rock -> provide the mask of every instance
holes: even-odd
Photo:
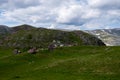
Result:
[[[32,48],[28,50],[28,53],[32,54],[36,54],[37,51],[36,48]]]

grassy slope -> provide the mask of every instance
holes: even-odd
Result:
[[[7,50],[1,49],[0,52],[0,80],[119,80],[120,78],[120,52],[120,47],[102,47],[84,46],[80,46],[82,47],[77,47],[61,48],[57,49],[52,52],[44,51],[40,51],[38,54],[34,55],[29,54],[25,53],[17,55],[12,54],[12,52],[11,50]]]

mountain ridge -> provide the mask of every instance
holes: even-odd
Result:
[[[82,31],[64,31],[52,29],[41,28],[37,28],[29,25],[22,25],[18,26],[10,28],[11,33],[7,34],[2,40],[1,38],[1,46],[9,47],[13,47],[26,48],[33,46],[43,48],[47,47],[51,42],[56,41],[56,45],[60,45],[60,44],[65,46],[72,45],[70,46],[77,45],[92,45],[105,46],[105,44],[100,40],[96,37],[87,33],[86,33]]]
[[[115,28],[113,29],[103,29],[91,30],[87,30],[86,32],[91,34],[94,35],[100,39],[108,46],[120,46],[120,28]]]

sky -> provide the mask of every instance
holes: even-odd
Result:
[[[0,25],[6,25],[12,27],[17,25],[26,24],[32,25],[38,27],[51,28],[56,29],[60,29],[79,30],[87,30],[100,29],[119,28],[120,28],[120,0],[0,0]]]

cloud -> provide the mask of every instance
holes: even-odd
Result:
[[[88,0],[88,4],[93,7],[105,9],[120,9],[120,0]]]
[[[63,27],[63,29],[70,30],[80,30],[80,26],[70,25],[67,27]]]
[[[86,21],[96,18],[100,18],[98,17],[102,14],[101,13],[99,10],[90,8],[89,7],[84,5],[85,6],[81,5],[79,5],[73,4],[75,5],[70,5],[66,7],[67,6],[60,7],[59,11],[58,12],[57,22],[59,23],[68,24],[83,25]]]
[[[69,30],[80,30],[81,29],[80,26],[72,25],[68,25],[70,26],[63,24],[65,25],[61,24],[57,24],[59,25],[56,25],[56,29]]]
[[[21,8],[26,8],[32,6],[36,6],[40,4],[39,0],[13,0],[15,1],[11,0],[3,0],[5,1],[1,0],[0,3],[1,1],[1,8],[8,9],[6,10],[11,10]]]
[[[46,28],[51,29],[52,29],[56,28],[56,24],[52,24]]]
[[[60,7],[59,11],[58,12],[57,22],[60,23],[78,23],[79,21],[79,19],[77,19],[79,15],[80,18],[82,13],[81,11],[79,14],[79,12],[82,8],[82,6],[76,5],[71,5],[67,7],[66,6]]]
[[[0,0],[0,24],[11,24],[15,25],[24,23],[31,24],[36,26],[40,26],[54,28],[74,29],[88,29],[103,28],[106,26],[110,26],[112,27],[119,23],[120,19],[120,0],[48,0],[50,1],[46,0]],[[117,26],[119,26],[118,24]]]
[[[105,24],[102,23],[107,21],[103,20],[105,21],[103,21],[95,19],[95,20],[88,21],[86,24],[82,25],[84,28],[85,29],[92,29],[97,28],[95,29],[100,28],[98,29],[105,27],[107,23]]]

